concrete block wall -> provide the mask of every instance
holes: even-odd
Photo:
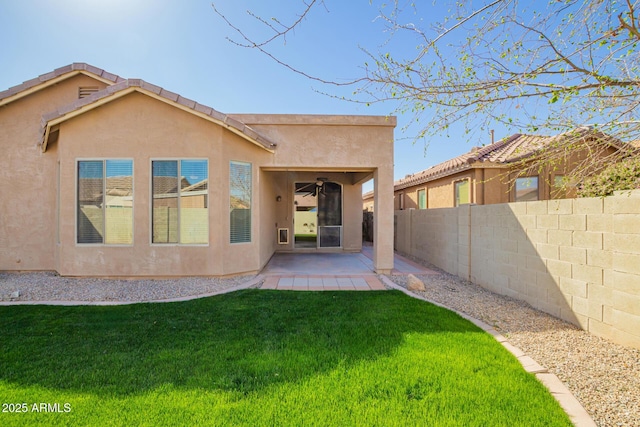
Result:
[[[459,218],[461,214],[457,208],[443,208],[439,209],[419,210],[412,209],[395,212],[395,250],[401,253],[410,254],[422,259],[426,260],[451,274],[458,275],[460,262],[459,258],[460,246],[458,242],[461,233],[459,229]]]
[[[622,344],[640,348],[640,189],[605,198],[570,199],[422,210],[397,211],[398,228],[403,233],[397,235],[397,250],[417,257],[495,292],[528,302],[534,307],[575,324],[592,333]]]

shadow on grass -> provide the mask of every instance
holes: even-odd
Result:
[[[246,394],[277,383],[293,381],[333,369],[339,364],[353,364],[392,353],[407,333],[479,332],[477,328],[452,313],[407,297],[398,292],[292,292],[248,290],[226,295],[178,303],[99,307],[17,306],[0,308],[0,329],[3,351],[0,355],[0,380],[20,385],[36,385],[51,389],[89,392],[98,395],[121,396],[144,392],[168,384],[181,388],[229,390]]]

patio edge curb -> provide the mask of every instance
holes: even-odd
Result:
[[[596,424],[583,406],[564,384],[560,380],[555,374],[548,372],[548,370],[518,348],[509,343],[507,339],[492,327],[482,321],[437,302],[428,299],[412,292],[395,283],[385,275],[380,275],[381,281],[389,287],[400,291],[411,297],[422,300],[454,312],[477,326],[491,335],[510,352],[516,357],[526,371],[535,375],[539,382],[543,384],[557,401],[576,427],[596,427]]]

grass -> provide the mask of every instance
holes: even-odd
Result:
[[[487,334],[455,314],[394,291],[370,292],[299,292],[248,290],[225,295],[179,303],[100,307],[13,306],[0,308],[0,393],[3,403],[27,403],[28,413],[0,413],[0,425],[179,425],[404,426],[408,425],[479,426],[570,426],[570,421],[544,387],[522,369],[515,358]],[[63,409],[67,402],[71,412],[54,413],[32,412],[33,405],[45,402]]]

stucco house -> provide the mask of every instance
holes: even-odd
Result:
[[[168,276],[191,275],[219,276],[258,272],[276,251],[360,251],[362,243],[361,183],[374,179],[376,211],[374,265],[377,272],[389,272],[393,267],[393,135],[396,117],[311,115],[225,114],[139,79],[125,79],[88,64],[74,63],[0,92],[0,183],[0,270],[52,270],[67,276]],[[295,243],[294,226],[296,190],[303,183],[317,195],[317,242],[300,250]]]
[[[588,127],[584,127],[568,133],[550,136],[516,134],[482,147],[475,147],[466,153],[394,182],[394,210],[455,207],[464,204],[476,204],[481,205],[522,201],[547,200],[556,198],[575,197],[575,187],[563,185],[565,175],[580,164],[586,158],[584,152],[571,148],[563,149],[563,143],[570,141],[580,141],[581,146],[597,146],[597,155],[605,158],[621,149],[631,154],[635,149],[633,146]],[[530,170],[527,160],[547,148],[559,153],[563,158],[541,171],[536,169]],[[373,192],[363,194],[363,210],[373,211]]]

